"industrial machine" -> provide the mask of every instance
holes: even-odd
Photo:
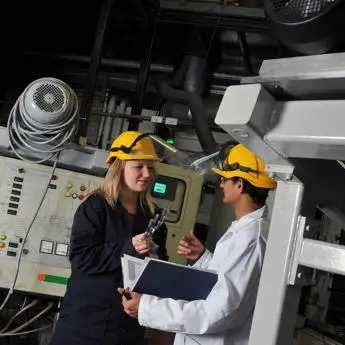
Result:
[[[15,276],[22,242],[25,241],[22,252],[19,274],[14,289],[56,296],[63,296],[70,272],[70,267],[68,259],[69,241],[74,213],[84,198],[102,182],[103,178],[58,168],[51,175],[52,167],[41,165],[35,165],[16,159],[5,157],[0,157],[0,197],[1,203],[0,210],[1,214],[0,235],[0,286],[8,289]],[[202,177],[182,168],[161,164],[158,168],[158,179],[152,187],[152,194],[158,207],[170,206],[171,211],[166,220],[168,230],[167,249],[171,261],[182,262],[176,251],[178,240],[193,227],[197,212],[202,184]],[[33,220],[32,228],[26,240],[25,235]],[[39,206],[47,188],[47,192],[40,208]],[[35,212],[39,207],[39,212],[35,217]]]
[[[87,146],[83,147],[71,144],[70,140],[75,130],[78,105],[74,92],[64,82],[51,78],[44,78],[30,84],[24,91],[11,111],[7,128],[0,127],[0,287],[9,289],[9,293],[0,308],[1,310],[14,290],[53,296],[63,296],[70,276],[70,266],[68,258],[72,223],[75,211],[87,196],[102,183],[107,167],[105,160],[109,152]],[[158,207],[164,208],[169,206],[170,212],[165,219],[168,230],[167,247],[170,261],[184,262],[176,253],[178,240],[194,226],[197,213],[203,180],[202,176],[190,170],[159,162],[157,169],[158,177],[152,187],[151,193]]]
[[[345,173],[344,169],[345,147],[344,117],[345,97],[345,53],[281,59],[264,62],[257,77],[243,79],[241,85],[231,86],[227,89],[217,114],[215,122],[219,125],[239,142],[243,144],[267,163],[267,171],[278,180],[278,184],[275,195],[266,252],[251,332],[249,345],[292,345],[302,287],[316,287],[318,283],[317,274],[323,272],[330,277],[325,292],[316,294],[315,307],[323,308],[317,323],[320,327],[325,320],[325,316],[332,301],[329,297],[332,291],[344,292],[344,280],[338,279],[336,285],[334,278],[345,275],[345,252],[343,228],[345,211]],[[329,236],[330,224],[336,224],[339,231],[335,236]],[[328,302],[321,305],[326,292]],[[338,297],[338,304],[342,300]]]

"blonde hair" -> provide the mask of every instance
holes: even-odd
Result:
[[[113,163],[110,166],[105,177],[102,185],[90,194],[99,194],[104,197],[108,204],[114,209],[117,201],[119,200],[121,190],[124,184],[123,177],[123,173],[126,161],[118,159],[115,159]],[[150,194],[150,190],[149,189],[144,192],[140,192],[138,196],[142,209],[145,202],[148,206],[151,214],[154,215],[155,213],[155,205]],[[156,177],[156,170],[154,170],[154,177]]]

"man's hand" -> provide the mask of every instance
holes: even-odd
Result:
[[[184,235],[179,242],[177,253],[183,256],[188,259],[195,260],[196,260],[204,253],[205,249],[204,245],[201,242],[194,234],[193,229],[190,232],[189,236]]]
[[[130,316],[134,318],[138,318],[138,311],[141,298],[141,294],[136,293],[131,291],[128,289],[118,288],[117,290],[121,295],[124,291],[132,297],[129,301],[123,294],[122,297],[122,302],[124,309],[125,312]]]

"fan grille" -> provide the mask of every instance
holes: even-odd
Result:
[[[49,84],[41,84],[36,90],[33,96],[34,101],[37,106],[43,111],[51,113],[54,113],[61,110],[65,102],[65,96],[61,89],[53,85]]]
[[[271,4],[272,4],[274,11],[279,13],[282,16],[287,19],[306,19],[311,18],[326,10],[338,0],[272,0]]]

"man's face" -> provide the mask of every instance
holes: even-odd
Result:
[[[220,186],[223,190],[224,198],[223,197],[223,202],[229,204],[234,204],[239,198],[241,194],[242,190],[242,184],[241,180],[234,182],[234,181],[230,179],[222,178],[221,181]]]

